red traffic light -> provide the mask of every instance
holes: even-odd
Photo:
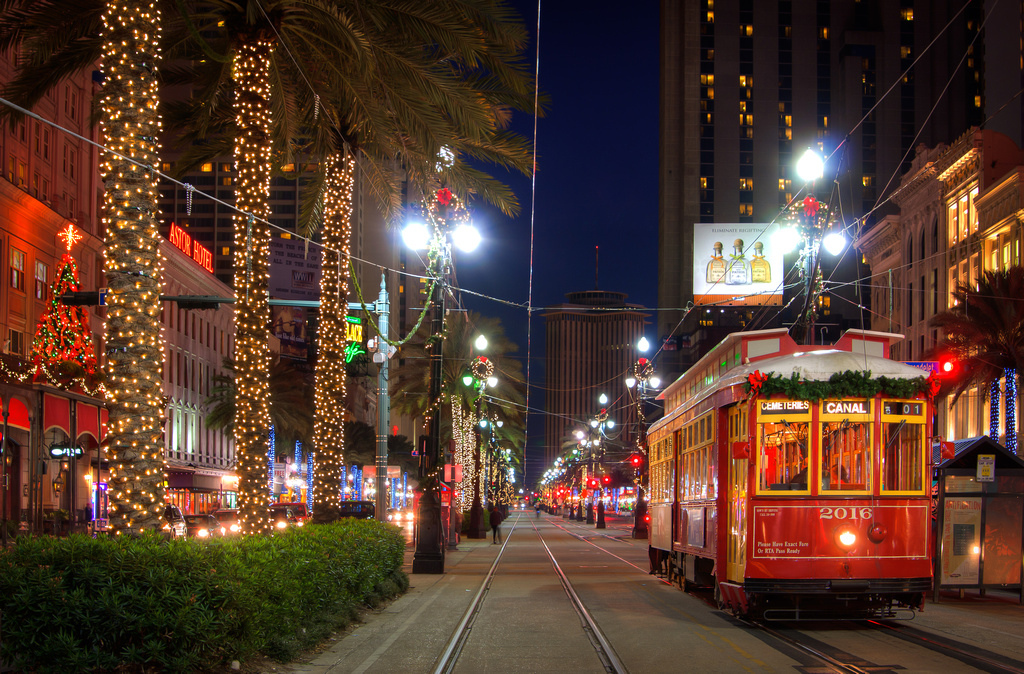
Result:
[[[634,454],[630,457],[630,461],[631,465],[635,468],[639,468],[642,463],[642,456]]]
[[[602,477],[602,482],[605,484],[609,484],[611,480],[610,481],[610,476],[605,475],[605,476]]]
[[[959,362],[953,357],[949,356],[945,356],[939,359],[937,376],[940,377],[946,378],[954,376],[958,373],[959,367]]]

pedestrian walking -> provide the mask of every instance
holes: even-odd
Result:
[[[498,544],[501,538],[500,529],[500,525],[503,519],[501,512],[498,510],[497,506],[492,504],[489,519],[493,534],[493,539],[492,544]]]

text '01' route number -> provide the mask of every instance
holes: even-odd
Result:
[[[860,519],[871,519],[873,515],[872,507],[823,507],[819,508],[819,519],[830,519],[842,520],[849,519],[853,520]]]

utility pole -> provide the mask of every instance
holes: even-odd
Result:
[[[374,308],[378,316],[379,346],[373,358],[379,364],[378,379],[378,425],[376,455],[376,491],[375,506],[376,518],[380,521],[386,521],[387,503],[387,476],[388,454],[387,440],[390,423],[389,363],[393,347],[385,342],[389,329],[389,298],[386,288],[386,272],[382,270],[379,294]]]

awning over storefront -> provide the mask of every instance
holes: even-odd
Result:
[[[28,409],[22,401],[13,397],[7,404],[7,412],[8,416],[7,421],[9,427],[16,428],[27,431],[31,430]]]
[[[44,392],[43,401],[43,430],[44,434],[55,428],[63,431],[66,436],[71,436],[70,425],[70,400],[66,398],[61,397]]]
[[[99,409],[97,406],[79,402],[76,411],[76,427],[79,437],[86,435],[90,436],[98,442],[102,439],[100,427]]]

